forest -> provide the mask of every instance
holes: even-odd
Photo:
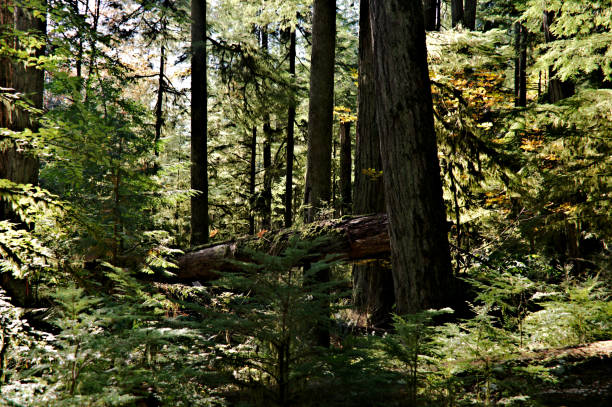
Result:
[[[0,0],[0,406],[441,406],[609,406],[612,395],[612,0]]]

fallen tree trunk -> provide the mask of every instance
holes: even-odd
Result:
[[[302,239],[313,241],[322,237],[326,238],[313,246],[310,261],[314,261],[329,255],[337,255],[339,259],[344,259],[350,261],[386,257],[390,252],[387,215],[379,214],[336,220],[329,220],[317,222],[307,226],[303,230],[291,229],[285,229],[277,231],[270,231],[257,236],[251,236],[232,241],[228,241],[199,248],[182,256],[178,260],[179,267],[176,277],[180,281],[189,280],[209,281],[218,277],[217,271],[237,271],[241,268],[234,261],[251,261],[253,250],[263,251],[273,254],[281,253],[291,237],[298,236]]]

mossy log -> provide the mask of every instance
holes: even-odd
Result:
[[[307,259],[311,261],[330,255],[337,255],[339,259],[350,261],[388,257],[390,252],[387,217],[383,214],[379,214],[316,222],[301,229],[284,229],[276,231],[270,231],[257,235],[200,247],[178,258],[178,264],[179,268],[176,274],[176,279],[181,281],[190,280],[208,281],[218,277],[217,271],[236,271],[241,268],[235,261],[251,261],[253,250],[262,251],[273,254],[282,252],[291,237],[298,236],[304,240],[317,241],[311,251],[313,255]]]

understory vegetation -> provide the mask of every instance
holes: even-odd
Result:
[[[450,2],[442,1],[442,30],[427,32],[427,52],[453,277],[460,281],[462,299],[457,306],[393,316],[385,328],[372,323],[373,308],[354,306],[352,266],[338,255],[317,256],[317,249],[334,244],[335,235],[310,237],[304,219],[309,75],[312,20],[309,2],[218,0],[208,4],[208,195],[211,244],[251,234],[259,243],[247,249],[248,259],[233,259],[233,271],[215,270],[217,279],[179,281],[177,259],[191,250],[190,199],[201,194],[190,187],[189,82],[189,1],[104,1],[24,0],[12,2],[47,20],[47,34],[4,29],[0,33],[0,57],[32,69],[44,69],[44,106],[38,107],[25,95],[0,86],[0,104],[29,112],[36,124],[23,130],[1,124],[0,149],[37,157],[38,184],[0,178],[0,406],[502,406],[605,405],[612,392],[612,307],[610,239],[612,227],[612,1],[556,1],[516,0],[479,1],[475,30],[451,25]],[[351,215],[341,194],[340,129],[357,127],[359,1],[338,0],[331,202],[325,202],[322,220]],[[290,216],[295,234],[281,235],[286,213],[287,106],[295,106],[295,135]],[[526,99],[522,106],[515,99],[516,24],[524,27]],[[557,101],[551,96],[552,80],[571,82],[574,91]],[[288,72],[289,34],[298,32],[295,75]],[[354,166],[348,172],[366,175],[370,183],[381,182],[382,169]],[[541,28],[543,11],[554,12],[551,42]],[[317,339],[323,331],[329,333],[329,347]],[[391,274],[386,257],[382,269]],[[260,32],[267,31],[264,48]]]

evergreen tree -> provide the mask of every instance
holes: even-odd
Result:
[[[191,104],[191,188],[199,193],[191,198],[191,245],[198,245],[207,242],[209,237],[208,190],[208,178],[207,103],[207,84],[206,67],[207,63],[206,50],[206,0],[194,0],[191,4],[191,12],[192,22],[191,31],[192,35],[191,42],[192,49],[191,92],[192,99]]]
[[[389,217],[394,285],[397,309],[398,313],[408,313],[437,306],[451,301],[454,293],[449,254],[445,211],[443,202],[433,118],[431,93],[425,43],[425,33],[420,2],[373,1],[371,5],[371,20],[374,40],[377,118],[380,141],[387,213]]]

